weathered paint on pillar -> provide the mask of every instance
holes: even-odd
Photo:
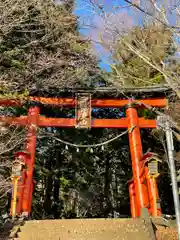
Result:
[[[30,215],[32,207],[32,202],[34,187],[34,182],[32,181],[30,189],[30,193],[29,202],[28,211]]]
[[[29,153],[29,158],[27,162],[27,166],[25,183],[24,188],[23,197],[22,212],[26,213],[28,216],[31,212],[32,196],[32,195],[33,173],[35,160],[36,148],[36,138],[38,122],[39,115],[40,111],[38,107],[33,107],[29,109],[28,118],[28,124],[29,128],[27,138],[27,142],[25,150]]]
[[[143,154],[142,149],[142,145],[140,133],[139,122],[138,116],[136,108],[132,105],[129,105],[126,111],[126,114],[128,121],[129,137],[129,142],[131,155],[132,167],[134,184],[136,196],[136,201],[137,207],[136,205],[137,213],[137,217],[140,216],[141,208],[146,208],[149,206],[149,202],[146,184],[141,182],[140,176],[142,172],[143,167],[140,161],[142,158]]]
[[[136,218],[137,214],[137,212],[136,205],[137,207],[136,201],[136,197],[134,183],[135,182],[131,181],[129,183],[129,192],[130,200],[131,214],[132,218]]]

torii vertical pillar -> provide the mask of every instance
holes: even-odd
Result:
[[[133,217],[139,217],[141,213],[141,209],[144,208],[148,208],[149,204],[148,194],[147,187],[145,183],[141,181],[141,177],[143,168],[141,161],[143,154],[142,149],[141,134],[140,136],[139,120],[137,110],[133,103],[131,103],[127,106],[126,115],[128,120],[129,138],[129,142],[131,157],[132,164],[133,178],[133,183],[130,184],[130,189],[129,189],[131,197],[131,205],[134,209],[131,208],[131,212]],[[133,200],[133,205],[132,203]]]
[[[28,120],[28,126],[29,126],[27,139],[27,143],[25,149],[29,154],[29,158],[27,162],[26,178],[25,181],[23,196],[22,208],[22,212],[27,216],[29,216],[31,212],[32,199],[33,189],[33,173],[35,160],[36,148],[36,141],[37,137],[36,136],[37,132],[38,120],[40,111],[38,107],[33,107],[29,109]]]

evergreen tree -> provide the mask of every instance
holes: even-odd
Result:
[[[168,57],[175,53],[175,49],[173,45],[172,38],[172,32],[167,28],[159,24],[147,23],[140,27],[140,26],[135,27],[122,36],[120,38],[116,46],[115,51],[113,56],[114,62],[112,66],[112,73],[113,81],[116,86],[132,86],[146,86],[150,85],[164,84],[165,80],[162,74],[143,60],[139,55],[131,51],[126,44],[127,43],[133,47],[140,53],[146,56],[149,62],[157,64],[158,66],[162,66],[163,62],[168,61]]]
[[[1,27],[0,36],[0,70],[1,74],[0,79],[4,86],[3,90],[9,93],[10,89],[17,92],[34,93],[57,92],[60,88],[82,86],[92,86],[98,73],[97,63],[96,59],[92,56],[90,49],[90,43],[79,35],[77,17],[72,13],[74,1],[67,1],[58,4],[50,0],[29,0],[25,1],[21,0],[12,0],[10,1],[1,1],[0,16],[1,14],[0,23]]]

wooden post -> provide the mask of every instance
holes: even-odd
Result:
[[[23,196],[22,211],[25,215],[29,216],[31,212],[32,198],[32,194],[33,174],[35,158],[36,150],[36,136],[38,123],[39,115],[40,111],[38,107],[33,107],[29,109],[28,120],[28,124],[29,128],[27,138],[27,142],[25,150],[29,153],[29,158],[27,162],[26,178],[25,181]]]
[[[141,178],[142,169],[142,165],[140,161],[141,160],[143,155],[142,150],[142,146],[140,133],[139,122],[137,111],[135,107],[131,103],[126,110],[126,115],[128,120],[129,138],[130,151],[131,153],[132,167],[133,175],[134,185],[136,196],[136,204],[137,214],[136,218],[140,216],[141,210],[143,208],[147,208],[149,204],[148,194],[147,190],[147,186],[143,183],[141,181],[140,176]]]

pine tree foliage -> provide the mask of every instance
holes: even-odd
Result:
[[[125,86],[144,86],[162,84],[166,82],[163,75],[149,64],[147,63],[137,54],[131,51],[126,44],[127,43],[136,48],[138,52],[146,56],[149,61],[158,65],[158,66],[162,66],[163,62],[170,56],[174,54],[175,50],[172,40],[172,32],[167,28],[159,24],[148,23],[140,27],[136,27],[131,30],[122,36],[117,43],[113,57],[115,63],[112,66],[114,81],[116,85]]]

